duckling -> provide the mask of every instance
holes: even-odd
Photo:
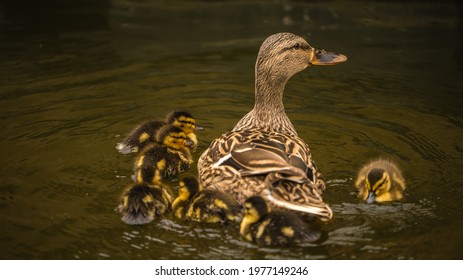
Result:
[[[199,222],[212,223],[220,223],[224,224],[230,221],[239,222],[241,219],[241,215],[242,207],[231,195],[212,189],[203,190],[197,179],[190,176],[180,181],[179,186],[179,192],[178,196],[174,201],[172,205],[172,209],[174,216],[180,219],[186,219]]]
[[[193,161],[188,147],[194,144],[187,137],[184,131],[180,128],[173,125],[168,125],[161,128],[157,135],[157,142],[149,145],[142,150],[135,162],[134,173],[134,181],[141,183],[142,182],[153,184],[160,184],[161,181],[169,177],[177,177],[179,173],[187,170]]]
[[[132,183],[126,190],[121,197],[120,204],[115,210],[123,214],[122,219],[124,222],[130,225],[139,225],[149,223],[157,216],[159,216],[171,210],[172,197],[165,187],[160,184],[158,185],[151,185],[144,183]]]
[[[288,245],[293,243],[310,242],[316,242],[320,240],[322,236],[322,232],[309,226],[301,220],[301,218],[291,211],[281,211],[277,210],[270,212],[266,202],[261,196],[252,196],[245,201],[244,206],[244,217],[240,226],[240,233],[243,238],[249,241],[253,241],[261,245],[274,246],[279,246]]]
[[[117,143],[116,148],[120,153],[125,154],[135,152],[135,153],[141,150],[149,144],[156,142],[156,135],[160,128],[166,125],[173,125],[181,128],[186,133],[188,138],[194,143],[191,148],[193,149],[197,147],[198,141],[194,130],[204,130],[204,128],[196,124],[195,118],[188,112],[184,111],[174,111],[167,116],[165,120],[153,120],[145,122],[133,129],[127,136],[123,142]]]
[[[379,159],[363,167],[359,173],[355,184],[357,189],[359,198],[366,201],[366,203],[383,202],[399,200],[403,197],[403,192],[406,188],[405,181],[398,167],[393,163],[387,160]]]
[[[196,149],[198,142],[195,131],[204,131],[204,127],[197,124],[195,118],[189,113],[185,111],[177,111],[170,114],[167,118],[167,123],[179,127],[186,133],[187,137],[192,143],[189,149]]]

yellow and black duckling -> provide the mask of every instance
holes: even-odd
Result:
[[[393,163],[387,160],[380,159],[370,163],[362,168],[359,173],[355,184],[358,192],[358,197],[363,200],[368,204],[376,202],[385,202],[399,200],[403,197],[403,192],[406,188],[405,181],[398,167]]]
[[[172,197],[165,187],[160,184],[155,185],[151,185],[144,183],[134,183],[128,187],[121,197],[120,203],[116,210],[123,214],[122,219],[125,223],[132,225],[137,225],[149,223],[156,217],[170,211],[172,202]]]
[[[174,199],[172,206],[173,213],[177,218],[190,220],[199,222],[212,223],[226,223],[230,221],[235,222],[239,222],[242,217],[242,207],[231,195],[215,190],[210,189],[204,190],[201,186],[196,178],[191,176],[183,179],[179,184],[178,197]]]
[[[289,33],[278,33],[267,38],[260,47],[255,67],[255,99],[254,108],[239,121],[232,130],[215,139],[201,156],[198,162],[198,170],[201,183],[206,189],[214,188],[233,195],[241,204],[250,196],[266,193],[264,197],[271,208],[281,208],[316,216],[322,220],[332,219],[332,210],[323,200],[321,196],[325,187],[324,179],[312,158],[309,147],[299,136],[284,110],[283,97],[285,85],[292,76],[309,67],[317,65],[333,65],[347,61],[346,56],[314,49],[303,38]]]
[[[167,116],[165,120],[153,120],[143,123],[132,130],[127,136],[123,142],[117,143],[116,148],[121,154],[126,154],[140,151],[149,144],[156,142],[156,135],[160,128],[166,125],[173,125],[182,129],[186,133],[188,138],[193,142],[192,149],[196,148],[198,141],[194,130],[204,130],[204,128],[196,124],[196,120],[189,112],[183,111],[173,111]]]
[[[267,204],[261,196],[252,196],[245,201],[244,206],[244,215],[240,227],[240,233],[243,238],[247,240],[261,245],[272,246],[282,246],[297,243],[304,243],[320,241],[323,235],[320,230],[312,228],[307,224],[297,215],[293,212],[289,211],[275,211],[269,212]]]
[[[192,142],[187,136],[185,132],[179,127],[171,125],[168,125],[161,128],[157,135],[157,143],[152,143],[143,149],[135,161],[134,174],[134,181],[141,183],[158,184],[165,179],[169,177],[177,177],[179,173],[186,171],[193,161],[188,147],[194,144]]]

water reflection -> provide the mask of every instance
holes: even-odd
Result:
[[[244,259],[461,258],[463,224],[457,218],[462,210],[463,129],[461,84],[462,72],[460,54],[461,27],[454,2],[397,3],[352,1],[347,2],[261,1],[240,2],[228,1],[210,2],[182,1],[175,5],[150,1],[43,1],[22,0],[0,2],[0,125],[1,181],[0,186],[1,258],[38,259]],[[277,248],[258,247],[240,239],[237,225],[225,228],[185,223],[167,217],[142,227],[127,227],[113,210],[124,187],[130,183],[133,155],[122,156],[114,150],[114,144],[138,122],[163,115],[175,108],[188,108],[207,129],[199,135],[200,144],[194,155],[196,159],[211,140],[231,128],[253,105],[255,57],[260,44],[266,36],[280,31],[288,31],[307,36],[312,45],[345,53],[350,62],[333,68],[310,69],[295,76],[287,85],[285,96],[286,109],[301,137],[309,143],[315,160],[328,181],[326,200],[334,210],[335,218],[323,227],[329,232],[328,240],[322,244]],[[409,186],[404,201],[383,205],[365,205],[352,194],[355,176],[362,165],[379,156],[390,158],[400,165]]]

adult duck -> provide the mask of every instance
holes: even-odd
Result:
[[[261,195],[271,208],[284,208],[324,220],[329,220],[332,216],[332,211],[320,196],[326,187],[323,178],[312,158],[308,145],[300,138],[285,111],[283,103],[283,94],[286,82],[295,74],[313,65],[333,65],[347,60],[346,56],[314,49],[303,38],[289,33],[278,33],[267,38],[263,43],[258,54],[255,70],[255,104],[253,109],[240,120],[232,130],[215,139],[201,156],[198,162],[198,171],[203,188],[211,188],[230,193],[242,204],[250,196]]]

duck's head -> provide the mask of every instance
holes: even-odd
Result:
[[[391,174],[387,170],[383,168],[375,167],[368,171],[365,178],[364,183],[359,186],[359,191],[358,196],[369,204],[376,202],[383,202],[390,201],[402,198],[402,193],[400,189],[396,188],[392,188],[392,181]]]
[[[157,134],[157,142],[165,145],[171,148],[178,149],[182,149],[186,147],[190,147],[195,144],[189,139],[188,138],[185,132],[180,128],[176,126],[172,125],[167,125],[163,127],[162,127]]]
[[[251,241],[252,239],[250,232],[251,226],[260,220],[264,216],[269,213],[268,207],[265,201],[262,197],[258,196],[252,196],[247,199],[244,203],[244,216],[241,222],[240,227],[240,234],[246,239]]]
[[[250,224],[254,223],[258,221],[264,216],[268,214],[269,210],[267,204],[264,199],[260,196],[252,196],[245,201],[244,206],[244,219],[246,219]]]
[[[201,186],[198,181],[195,177],[189,176],[190,177],[186,177],[179,182],[178,197],[179,199],[183,201],[187,201],[199,191],[201,190]]]
[[[322,50],[318,50],[312,47],[302,38],[296,35],[289,33],[277,33],[267,38],[263,43],[259,52],[256,64],[256,71],[268,72],[271,76],[289,79],[293,75],[303,70],[309,66],[316,65],[334,65],[346,61],[347,57],[341,54],[336,54]]]
[[[195,119],[189,112],[183,111],[175,111],[170,113],[167,117],[167,123],[179,127],[187,134],[189,134],[196,130],[203,130],[205,129],[197,124]]]

